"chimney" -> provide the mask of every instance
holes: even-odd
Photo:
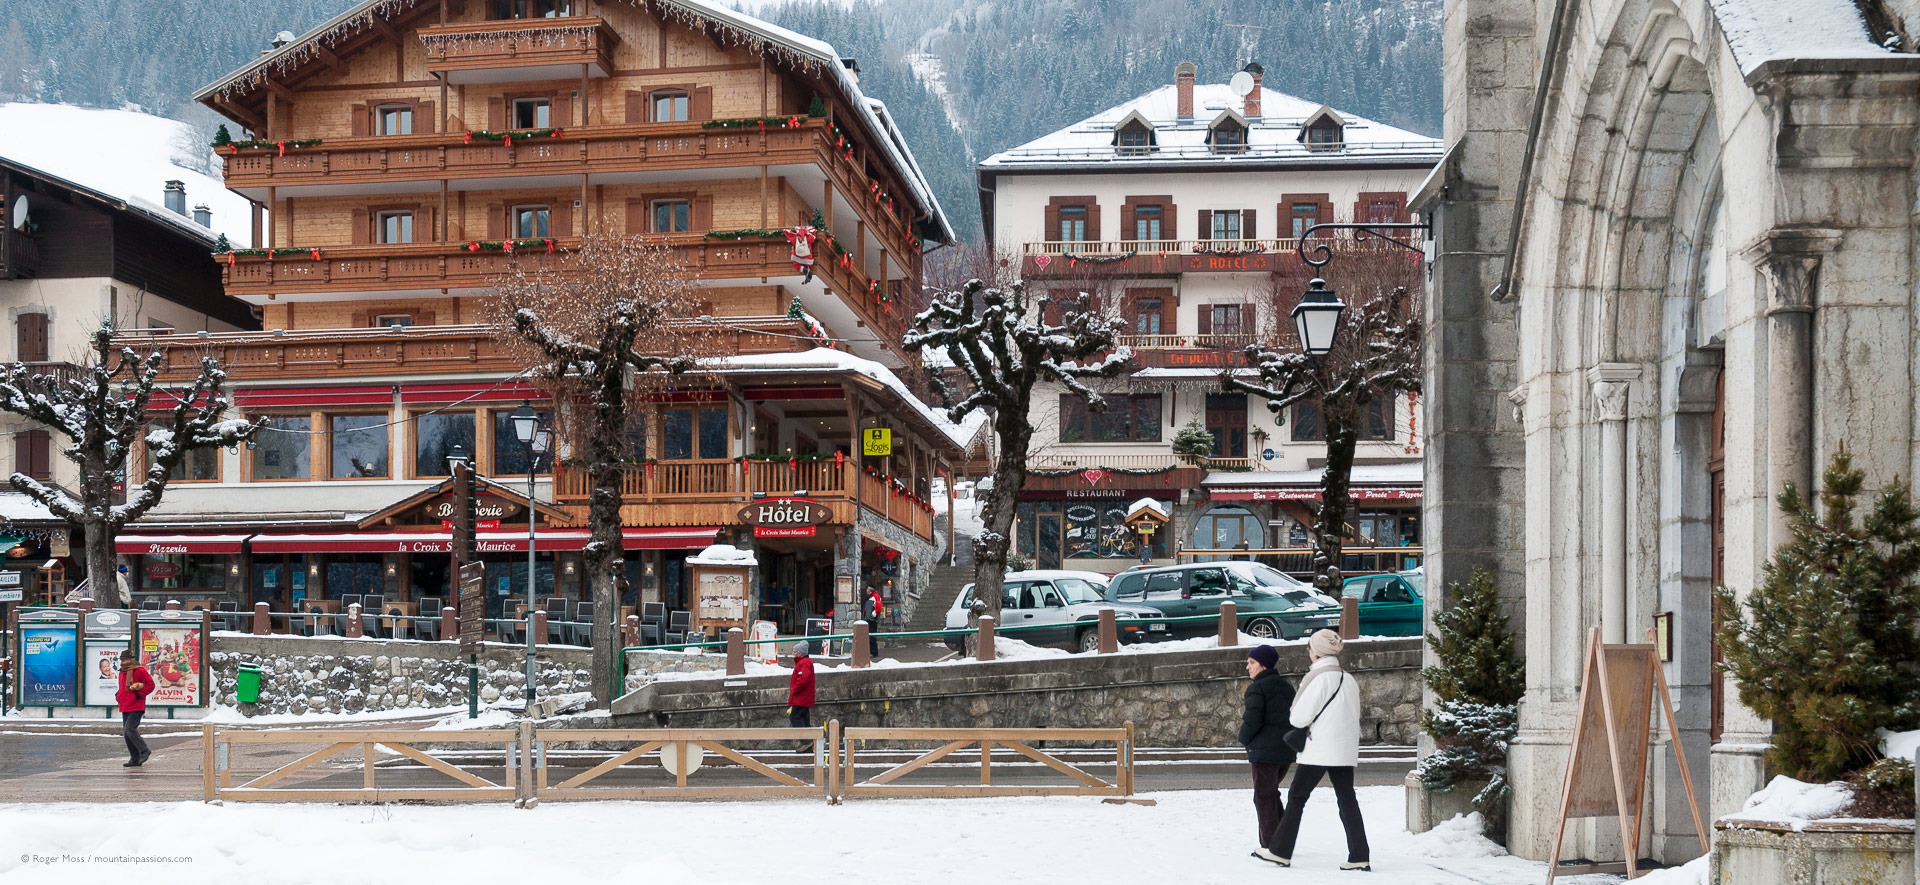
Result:
[[[1193,63],[1184,61],[1176,65],[1177,107],[1176,116],[1181,119],[1191,119],[1194,115],[1193,88],[1198,69]]]
[[[183,216],[187,215],[185,188],[183,182],[178,180],[165,181],[164,204],[165,208]]]
[[[1252,76],[1253,87],[1244,98],[1243,115],[1251,120],[1262,116],[1261,98],[1263,67],[1256,62],[1249,62],[1243,70]]]
[[[209,206],[205,204],[199,204],[194,207],[193,214],[193,219],[195,223],[203,227],[211,228],[211,211]]]
[[[290,43],[296,38],[292,31],[283,30],[278,32],[271,42],[271,46],[275,51]]]

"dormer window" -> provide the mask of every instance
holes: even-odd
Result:
[[[1222,113],[1209,127],[1208,140],[1209,149],[1215,154],[1236,154],[1246,152],[1248,145],[1248,126],[1245,119],[1235,112],[1229,110]]]
[[[571,0],[492,0],[491,17],[496,20],[563,17],[571,15]]]
[[[1150,154],[1158,148],[1154,127],[1136,111],[1131,112],[1116,125],[1113,143],[1116,149],[1116,154],[1123,156],[1138,156]]]
[[[1343,147],[1345,120],[1330,108],[1324,106],[1306,119],[1298,139],[1310,150],[1337,150]]]

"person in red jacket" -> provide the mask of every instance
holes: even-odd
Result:
[[[122,767],[139,767],[147,761],[152,753],[138,731],[145,709],[145,698],[153,689],[154,683],[147,669],[140,665],[137,654],[130,649],[121,653],[116,700],[123,719],[123,734],[131,760]]]
[[[788,711],[791,728],[810,728],[810,712],[815,705],[815,681],[814,666],[810,656],[811,649],[809,642],[801,641],[794,646],[794,664],[790,682]]]

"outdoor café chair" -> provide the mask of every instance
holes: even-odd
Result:
[[[439,634],[443,604],[440,598],[421,598],[419,608],[419,612],[422,617],[428,619],[421,623],[419,632],[428,638],[434,640],[444,639]]]
[[[676,610],[670,614],[667,630],[664,634],[665,644],[681,644],[686,642],[691,620],[690,611]]]
[[[594,615],[594,607],[592,603],[587,601],[581,601],[575,608],[574,619],[569,628],[569,634],[572,638],[571,645],[591,645],[592,622]]]

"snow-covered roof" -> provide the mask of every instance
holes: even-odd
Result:
[[[1224,84],[1195,84],[1193,117],[1177,118],[1177,86],[1168,85],[1025,144],[993,155],[980,164],[981,169],[1022,168],[1068,168],[1086,166],[1149,168],[1170,165],[1265,166],[1279,164],[1418,164],[1435,162],[1443,151],[1442,141],[1344,112],[1335,112],[1345,123],[1341,147],[1309,149],[1300,139],[1301,129],[1323,110],[1332,110],[1324,105],[1261,87],[1261,116],[1248,119],[1247,148],[1239,153],[1214,153],[1208,145],[1210,124],[1230,111],[1235,118],[1243,115],[1243,100]],[[1115,127],[1136,113],[1155,128],[1155,147],[1151,152],[1121,154],[1114,143]]]
[[[955,446],[966,449],[986,421],[986,416],[977,411],[958,424],[951,422],[943,411],[927,406],[889,369],[880,363],[828,348],[817,348],[799,353],[776,353],[735,356],[703,361],[703,367],[722,372],[782,373],[815,374],[825,371],[853,372],[874,379],[891,390]]]
[[[952,243],[956,238],[925,176],[913,158],[884,104],[865,96],[831,44],[766,22],[709,0],[623,0],[630,5],[651,6],[670,18],[718,28],[720,42],[747,45],[798,67],[818,68],[841,90],[927,213],[935,234],[927,239]],[[253,90],[269,76],[282,75],[319,56],[323,45],[328,48],[373,27],[375,17],[389,21],[405,10],[418,6],[424,0],[361,0],[352,7],[279,48],[266,53],[194,93],[194,100],[205,103]]]
[[[211,249],[218,238],[213,231],[159,205],[135,196],[121,196],[56,175],[6,156],[0,156],[0,167],[11,169],[26,177],[38,179],[96,200],[110,208],[141,216],[201,242]],[[167,179],[157,179],[150,183],[155,188],[161,187]],[[163,174],[179,177],[172,171]],[[0,120],[8,115],[0,113]]]
[[[1164,519],[1171,519],[1171,512],[1168,506],[1157,500],[1149,497],[1140,499],[1132,504],[1127,513],[1126,518],[1130,520],[1139,515],[1144,511],[1151,511]]]
[[[1286,471],[1214,472],[1201,482],[1204,487],[1215,488],[1221,487],[1306,486],[1318,486],[1325,471],[1313,469]],[[1352,468],[1349,481],[1351,485],[1416,485],[1424,483],[1424,463],[1418,460],[1399,463],[1356,465]]]
[[[737,566],[751,566],[757,564],[757,557],[753,552],[739,549],[729,544],[714,544],[703,549],[697,555],[687,558],[686,562],[691,565]]]
[[[27,495],[17,491],[0,491],[0,530],[18,523],[55,521],[60,522],[46,507]]]
[[[1781,59],[1837,59],[1893,57],[1896,53],[1875,43],[1856,3],[1848,0],[1710,0],[1715,16],[1743,75],[1750,74],[1766,61]]]

